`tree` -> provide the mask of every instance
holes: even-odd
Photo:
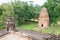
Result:
[[[3,13],[3,9],[4,10],[2,6],[0,4],[0,17]]]
[[[52,23],[57,21],[59,17],[60,13],[56,10],[60,10],[58,6],[60,1],[58,0],[46,0],[48,1],[44,3],[46,4],[42,5],[47,8],[49,13],[50,22]]]
[[[29,20],[34,19],[38,17],[37,14],[38,16],[38,12],[39,8],[37,8],[41,6],[37,6],[35,7],[34,8],[33,3],[34,2],[30,1],[30,5],[26,2],[16,1],[14,2],[12,2],[12,3],[14,9],[14,13],[18,15],[17,19],[19,23],[20,21],[21,23],[20,19],[21,20],[25,21],[23,20],[27,20],[31,21]]]
[[[37,19],[38,17],[38,15],[40,11],[40,6],[38,5],[34,6],[32,1],[30,1],[30,5],[26,2],[22,2],[18,0],[13,1],[15,2],[8,3],[4,3],[1,5],[0,6],[0,11],[1,19],[0,23],[3,24],[5,20],[7,15],[11,15],[14,16],[16,23],[20,25],[20,23],[26,20],[31,21],[31,19]]]

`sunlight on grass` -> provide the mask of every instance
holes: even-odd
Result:
[[[26,23],[19,26],[17,27],[19,28],[29,30],[31,30],[37,26],[37,23],[33,22],[29,22],[31,23]]]
[[[47,29],[42,29],[42,33],[49,33],[56,34],[56,35],[60,34],[60,27],[58,26],[52,26],[51,28],[51,26]]]
[[[38,31],[38,27],[36,27],[32,30]]]

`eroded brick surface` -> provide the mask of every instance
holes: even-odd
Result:
[[[38,26],[39,24],[39,28],[48,28],[49,24],[49,17],[48,13],[47,8],[43,7],[40,13],[39,18],[38,24],[39,22]]]

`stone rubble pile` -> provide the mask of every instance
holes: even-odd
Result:
[[[51,34],[43,39],[47,40],[60,40],[60,35],[58,35]]]

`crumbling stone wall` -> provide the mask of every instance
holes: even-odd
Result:
[[[46,40],[60,40],[60,35],[51,34],[45,37],[43,38]]]

